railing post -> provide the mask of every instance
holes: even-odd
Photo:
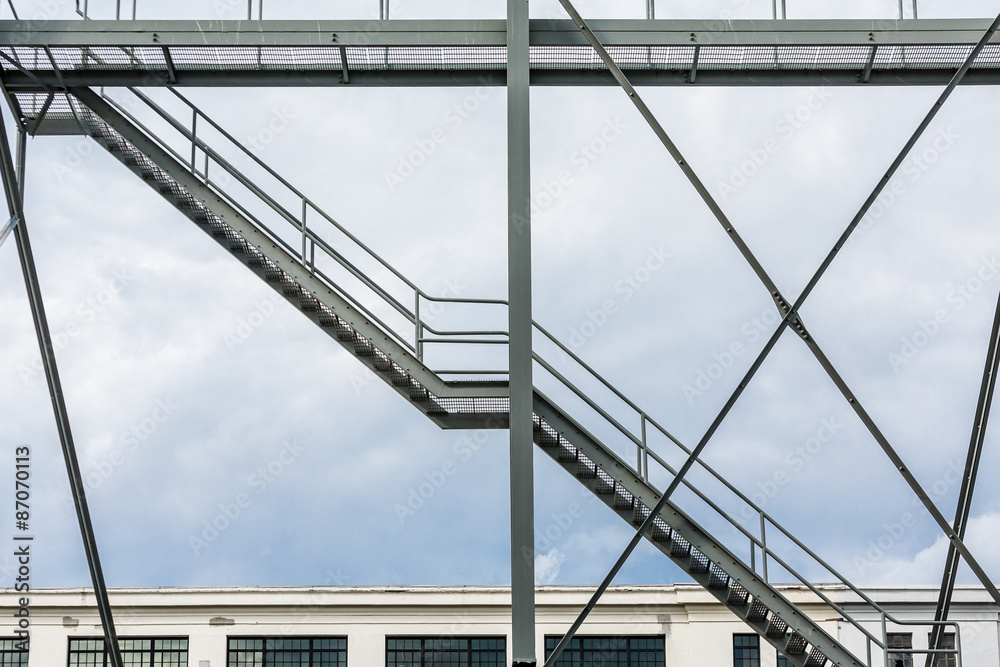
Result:
[[[414,347],[418,361],[423,362],[423,344],[421,340],[423,337],[423,329],[420,314],[420,292],[416,290],[414,292],[415,301],[414,306],[414,316],[415,330]]]
[[[196,161],[197,139],[197,126],[198,114],[197,110],[192,110],[192,136],[191,157],[190,164],[192,173],[196,175]]]
[[[641,443],[640,452],[639,471],[644,481],[649,483],[649,475],[648,470],[649,466],[648,453],[647,430],[646,416],[643,412],[641,415]]]
[[[307,224],[304,215],[301,224],[301,254],[300,256],[303,264],[308,268],[307,251]]]
[[[882,624],[882,639],[884,662],[884,667],[891,667],[889,663],[889,657],[886,613],[882,612],[881,616]]]
[[[767,559],[768,555],[767,550],[766,527],[766,522],[763,511],[759,512],[760,521],[762,552],[762,572],[765,583],[769,583],[768,570],[768,564]]]

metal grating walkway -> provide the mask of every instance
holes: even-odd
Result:
[[[325,86],[333,83],[370,86],[430,85],[437,81],[451,85],[505,85],[507,62],[505,21],[424,21],[6,21],[0,22],[0,62],[7,85],[13,90],[69,86],[127,85],[252,86]],[[946,83],[967,57],[988,23],[982,19],[889,21],[843,20],[787,21],[710,21],[616,20],[594,21],[594,29],[617,64],[641,85],[743,85],[864,84],[925,85]],[[607,66],[570,21],[532,20],[530,59],[533,83],[546,85],[613,85]],[[988,45],[974,62],[967,83],[1000,83],[1000,43]]]

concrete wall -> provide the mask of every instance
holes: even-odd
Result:
[[[375,587],[349,588],[124,589],[111,591],[119,636],[188,636],[190,667],[226,667],[228,636],[346,636],[349,667],[369,667],[385,664],[385,636],[406,635],[437,636],[504,636],[509,638],[509,590],[497,587]],[[588,620],[583,635],[663,635],[668,667],[732,667],[732,635],[752,632],[698,585],[611,588]],[[30,595],[32,641],[28,667],[66,667],[68,638],[96,637],[102,634],[93,596],[81,589],[33,591]],[[1000,664],[1000,620],[996,608],[981,589],[959,589],[951,616],[960,621],[965,667],[995,667]],[[562,634],[593,592],[590,588],[542,587],[538,595],[537,656],[544,656],[544,636]],[[866,656],[864,637],[848,623],[817,607],[813,595],[802,588],[787,588],[784,594],[860,657]],[[936,593],[932,588],[886,589],[869,591],[876,600],[884,601],[899,620],[925,620],[932,616]],[[17,596],[9,591],[0,593],[0,637],[14,636]],[[762,667],[776,667],[776,651],[761,639]],[[916,647],[926,646],[927,626],[899,629],[913,632]],[[851,607],[851,598],[840,588],[828,587],[827,594]],[[869,614],[863,625],[881,638],[881,621]]]

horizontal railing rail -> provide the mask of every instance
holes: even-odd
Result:
[[[120,0],[114,0],[114,19],[121,20],[129,18],[136,20],[139,0],[124,1]],[[919,18],[918,0],[910,0],[906,2],[898,0],[898,18]],[[264,0],[246,0],[246,19],[251,20],[255,18],[262,21],[265,17],[264,10]],[[771,19],[787,19],[787,0],[771,0]],[[90,19],[90,8],[91,0],[76,0],[76,13],[85,19]],[[390,10],[393,2],[387,0],[378,0],[379,20],[390,20]],[[656,0],[644,0],[645,18],[652,19],[657,17],[656,8]],[[906,17],[905,5],[911,5],[911,15]],[[128,13],[128,4],[131,4],[131,14]],[[105,6],[109,3],[93,3]]]
[[[749,541],[751,562],[743,564],[761,575],[765,583],[771,584],[768,568],[769,562],[780,567],[819,598],[826,605],[865,637],[870,655],[873,648],[884,653],[887,649],[885,636],[879,637],[855,614],[850,613],[845,604],[836,602],[808,577],[801,573],[791,561],[795,554],[779,553],[772,544],[768,545],[768,533],[776,531],[798,549],[799,553],[850,591],[883,623],[918,625],[927,627],[944,626],[946,622],[924,621],[901,621],[890,614],[879,604],[808,547],[773,517],[710,465],[699,458],[695,462],[702,470],[731,493],[741,503],[753,513],[756,531],[748,530],[744,524],[724,509],[686,475],[681,484],[738,534]],[[538,353],[533,354],[535,363],[615,431],[638,448],[634,461],[619,460],[653,489],[658,491],[650,479],[650,461],[673,478],[678,472],[662,455],[651,448],[649,430],[660,433],[686,457],[692,453],[689,448],[560,340],[537,322],[533,326],[563,354],[588,376],[610,392],[637,417],[640,425],[638,433],[622,424],[622,420],[613,416],[607,405],[602,405]],[[759,568],[754,555],[760,552]],[[869,660],[871,667],[876,665]]]
[[[190,112],[190,124],[185,124],[141,91],[129,88],[132,94],[179,135],[188,148],[179,149],[176,142],[168,141],[124,105],[102,91],[102,96],[130,121],[187,168],[203,183],[221,196],[300,262],[311,273],[326,283],[420,360],[424,362],[424,346],[430,344],[475,345],[507,345],[508,331],[501,329],[455,329],[435,328],[421,314],[422,307],[429,303],[471,306],[507,307],[507,300],[433,296],[422,289],[293,185],[188,99],[176,91],[170,91]],[[210,127],[244,158],[249,159],[299,203],[294,212],[214,147],[199,132],[199,124]],[[410,293],[413,306],[408,306],[390,290],[327,240],[314,221],[317,217],[330,228],[343,237],[352,249],[397,282],[397,287]],[[390,323],[317,264],[317,251],[373,295],[406,323],[406,331]],[[254,203],[263,205],[291,227],[300,240],[294,244],[252,210]],[[230,178],[254,198],[250,203],[238,196],[229,185]]]

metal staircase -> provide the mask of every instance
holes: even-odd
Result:
[[[441,428],[507,428],[509,407],[508,384],[477,371],[434,370],[425,363],[424,345],[504,345],[505,331],[437,331],[421,315],[422,304],[439,301],[461,306],[504,308],[506,301],[485,299],[435,298],[423,292],[179,94],[172,93],[193,112],[190,128],[137,90],[133,92],[145,113],[163,122],[172,136],[151,129],[126,107],[91,89],[81,88],[40,100],[37,93],[15,95],[16,107],[29,128],[45,122],[70,126],[91,137]],[[901,626],[945,627],[958,634],[957,624],[903,621],[893,618],[707,464],[698,462],[698,484],[689,474],[645,537],[757,633],[799,667],[887,665],[886,633]],[[534,401],[535,443],[628,523],[639,526],[675,474],[669,458],[690,455],[689,449],[536,322],[537,338],[558,351],[559,364],[533,354],[538,372]],[[302,204],[294,214],[198,134],[198,122],[209,124],[236,151],[275,178]],[[843,628],[836,639],[773,586],[769,568],[785,582],[797,582],[812,592],[825,620],[839,620]],[[812,582],[821,579],[842,585],[848,599],[836,601]],[[612,399],[599,401],[567,377],[573,373]],[[380,267],[383,280],[372,279],[353,257],[363,257]],[[556,390],[574,410],[561,407],[538,387],[543,381]],[[611,413],[627,412],[639,428],[628,428]],[[865,656],[858,656],[843,646],[848,638],[852,646],[866,645]],[[844,610],[845,601],[864,610],[853,615]],[[450,373],[474,378],[451,381],[442,378]],[[306,220],[308,211],[320,217],[319,226]],[[342,240],[341,248],[327,239],[333,233]],[[414,301],[404,306],[404,292]]]

